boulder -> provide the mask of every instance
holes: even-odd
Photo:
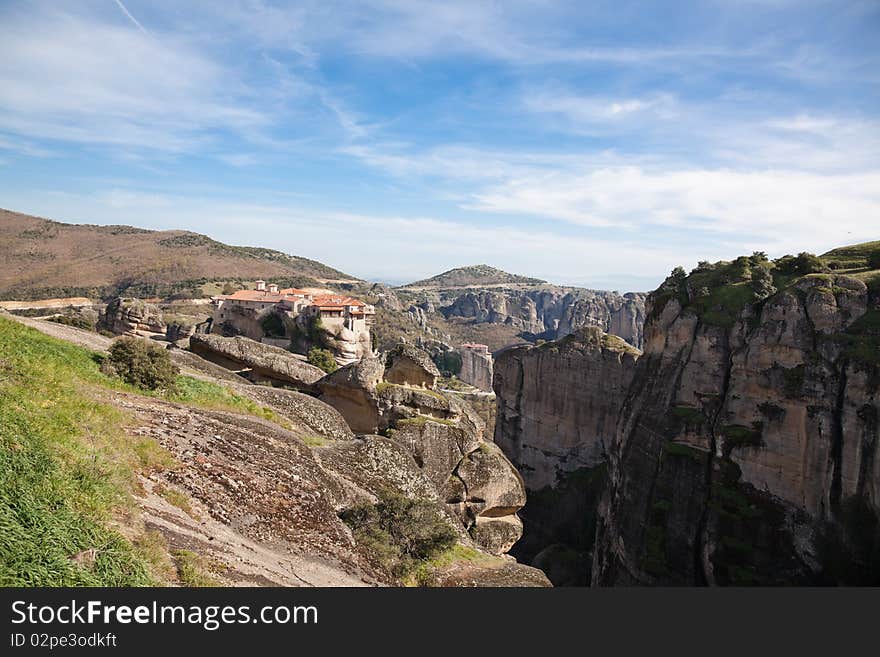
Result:
[[[225,337],[214,334],[195,333],[190,338],[190,350],[208,360],[232,369],[250,369],[252,381],[266,380],[308,389],[326,374],[323,370],[307,363],[303,358],[280,348],[258,342],[241,336]]]
[[[338,410],[355,433],[373,434],[379,430],[380,419],[376,392],[385,370],[382,360],[375,358],[365,358],[357,362],[342,367],[336,371],[323,377],[316,385],[321,400]]]
[[[386,365],[385,380],[390,383],[418,386],[433,389],[440,375],[439,371],[427,352],[408,344],[400,344],[388,354]]]
[[[158,306],[136,298],[124,298],[118,297],[109,302],[100,320],[100,325],[105,329],[117,334],[133,334],[138,332],[165,333],[166,327],[160,310]]]

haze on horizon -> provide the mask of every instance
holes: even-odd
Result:
[[[818,252],[880,236],[880,4],[874,1],[768,0],[681,2],[652,7],[636,2],[408,2],[400,0],[277,3],[260,0],[209,2],[86,0],[67,6],[40,0],[0,7],[0,206],[63,221],[194,230],[225,242],[268,247],[314,259],[366,279],[404,283],[459,266],[482,263],[557,283],[625,291],[655,288],[672,267],[763,250],[774,256],[806,250]]]

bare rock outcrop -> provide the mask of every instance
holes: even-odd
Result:
[[[857,279],[828,273],[772,278],[770,265],[758,255],[671,277],[651,296],[644,348],[610,451],[608,492],[601,506],[592,576],[594,584],[811,584],[880,582],[880,459],[876,458],[880,401],[880,298]]]
[[[523,538],[514,549],[517,559],[535,564],[539,554],[548,549],[566,553],[566,559],[554,559],[555,567],[550,574],[555,583],[588,584],[598,501],[604,489],[608,451],[614,439],[618,417],[635,372],[639,352],[619,338],[605,334],[595,327],[587,327],[558,341],[535,347],[527,346],[508,349],[500,354],[496,363],[494,381],[498,411],[494,440],[521,473],[528,493],[528,500],[521,514],[525,525]]]
[[[619,294],[615,292],[569,289],[549,287],[535,290],[487,290],[466,292],[457,296],[439,310],[448,318],[468,318],[480,323],[496,323],[509,325],[523,332],[549,339],[558,339],[588,325],[596,326],[609,333],[619,336],[637,348],[641,348],[645,295],[640,293]]]
[[[493,358],[486,345],[469,343],[460,346],[458,352],[461,358],[461,367],[458,377],[461,381],[485,392],[491,392],[493,383]]]
[[[403,343],[394,348],[387,356],[385,376],[385,380],[390,383],[424,387],[430,389],[434,388],[440,373],[430,356],[423,350],[408,344]]]
[[[394,350],[388,360],[388,368],[378,359],[367,359],[340,369],[316,383],[321,400],[335,407],[356,433],[384,433],[406,449],[451,513],[481,546],[496,553],[507,552],[520,536],[522,527],[515,513],[525,502],[525,492],[522,481],[515,469],[497,448],[485,439],[486,426],[479,415],[464,401],[432,390],[436,369],[427,354],[407,344]]]
[[[108,303],[100,319],[99,325],[106,330],[118,334],[134,334],[140,332],[160,333],[165,334],[166,326],[159,308],[156,304],[148,303],[140,299],[117,297]]]
[[[323,370],[307,363],[303,358],[280,348],[258,342],[241,336],[231,337],[223,337],[219,335],[195,333],[190,338],[190,349],[195,353],[210,361],[231,369],[249,369],[251,379],[255,381],[265,381],[282,383],[308,389],[326,374]]]
[[[385,369],[384,364],[380,358],[365,358],[358,362],[342,367],[318,381],[316,387],[322,400],[338,410],[355,433],[375,434],[379,429],[381,420],[377,400],[377,386],[381,383]]]

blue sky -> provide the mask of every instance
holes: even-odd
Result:
[[[368,279],[403,282],[466,264],[484,263],[561,283],[622,290],[652,289],[672,267],[762,250],[778,255],[880,238],[880,1],[751,0],[660,3],[519,1],[422,3],[393,0],[330,2],[80,0],[76,2],[0,2],[0,206],[70,222],[192,229],[230,243],[266,246],[313,258]]]

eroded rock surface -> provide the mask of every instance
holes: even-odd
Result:
[[[494,380],[498,410],[494,440],[521,473],[528,493],[528,500],[521,514],[525,526],[523,538],[513,550],[517,558],[527,563],[537,563],[538,554],[550,548],[570,554],[565,560],[557,560],[549,574],[554,583],[587,584],[595,530],[596,510],[605,485],[608,451],[614,439],[619,414],[635,372],[639,352],[618,338],[604,334],[597,327],[587,327],[558,341],[535,347],[517,347],[502,352],[497,359]]]
[[[410,345],[402,346],[388,358],[388,368],[379,359],[368,359],[342,368],[317,383],[321,400],[336,408],[357,433],[384,433],[406,448],[440,497],[481,546],[497,553],[507,552],[520,536],[522,527],[515,514],[525,501],[525,493],[522,481],[515,469],[496,446],[486,440],[486,427],[479,414],[464,401],[432,390],[436,369],[427,354]],[[488,518],[507,518],[503,521],[488,522]]]
[[[699,275],[680,281],[670,278],[652,297],[645,335],[645,350],[626,401],[610,456],[608,494],[600,509],[600,521],[592,575],[594,584],[805,584],[878,582],[880,459],[876,458],[880,401],[877,321],[880,304],[860,280],[838,275],[807,275],[777,292],[774,286],[767,299],[752,297],[735,307],[712,301],[712,291],[692,283]],[[749,268],[748,260],[726,265]],[[751,264],[752,278],[760,265]]]
[[[448,318],[467,318],[479,322],[507,324],[525,332],[551,339],[561,338],[584,326],[596,326],[606,332],[619,336],[634,346],[641,348],[645,295],[640,293],[629,293],[622,295],[615,292],[583,290],[568,291],[557,288],[531,290],[488,290],[467,292],[458,296],[448,305],[439,310]]]
[[[105,329],[117,334],[134,334],[139,332],[160,333],[164,334],[167,330],[159,306],[134,298],[117,298],[108,303],[100,319],[100,326]]]
[[[241,336],[225,337],[214,334],[195,333],[190,338],[190,350],[206,359],[231,369],[250,369],[252,380],[272,381],[307,388],[326,375],[324,371],[308,363],[301,357],[280,348],[258,342]]]

